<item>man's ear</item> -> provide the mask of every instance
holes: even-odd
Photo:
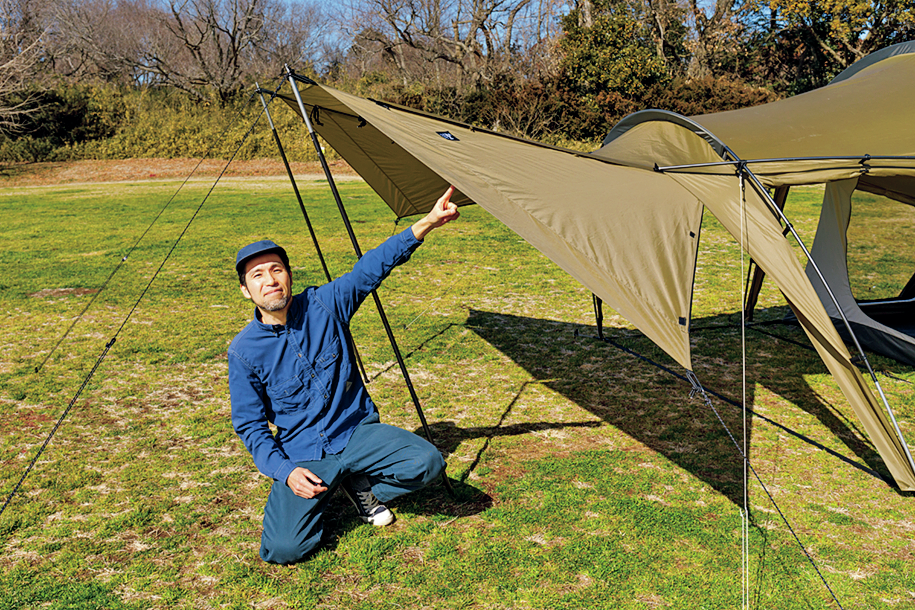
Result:
[[[240,284],[240,289],[245,298],[251,300],[252,298],[245,284]]]

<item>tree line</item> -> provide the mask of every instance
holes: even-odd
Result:
[[[276,83],[284,64],[338,88],[427,110],[486,127],[558,143],[596,140],[626,114],[649,106],[695,115],[756,104],[820,87],[853,62],[882,47],[915,37],[915,3],[906,0],[369,0],[0,0],[0,158],[40,158],[59,155],[118,154],[114,148],[77,146],[82,142],[96,142],[136,128],[139,113],[146,119],[158,112],[224,112],[248,99],[255,83]]]

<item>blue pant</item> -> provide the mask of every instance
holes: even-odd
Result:
[[[404,494],[422,488],[437,477],[445,465],[440,452],[431,444],[417,435],[393,426],[380,423],[376,413],[369,416],[359,424],[345,449],[339,454],[324,456],[321,460],[298,462],[298,466],[308,469],[323,481],[328,490],[311,499],[305,499],[294,494],[284,481],[275,481],[264,509],[262,543],[259,556],[270,563],[288,564],[300,561],[320,544],[324,528],[323,514],[335,489],[345,477],[352,473],[363,473],[368,477],[376,497],[383,503]]]

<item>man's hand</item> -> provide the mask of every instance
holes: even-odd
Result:
[[[459,217],[460,214],[456,205],[449,200],[456,189],[451,185],[439,199],[427,216],[415,223],[412,227],[414,235],[417,239],[422,240],[431,230]]]
[[[327,487],[323,485],[323,481],[309,470],[297,466],[290,474],[287,478],[286,482],[289,488],[298,496],[308,499],[314,498],[318,494],[327,490]]]

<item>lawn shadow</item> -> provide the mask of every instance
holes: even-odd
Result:
[[[743,462],[739,448],[743,435],[742,410],[729,401],[739,402],[741,391],[741,333],[732,316],[716,316],[693,321],[694,326],[706,329],[694,334],[693,366],[704,386],[726,400],[712,396],[713,410],[697,398],[690,399],[691,386],[683,377],[685,371],[638,331],[610,329],[604,333],[617,344],[653,362],[647,361],[600,341],[593,326],[470,310],[466,326],[512,360],[545,385],[696,476],[740,506],[743,501]],[[786,330],[799,346],[763,336],[763,347],[747,332],[748,370],[753,372],[745,403],[751,414],[756,398],[753,388],[758,383],[819,420],[853,455],[849,456],[828,448],[777,420],[755,414],[746,421],[749,456],[753,460],[752,435],[753,419],[763,419],[793,437],[824,451],[831,457],[893,485],[885,465],[856,422],[841,415],[807,383],[803,376],[827,371],[816,354],[803,348],[803,331]],[[438,430],[446,444],[474,437],[526,432],[522,427],[461,429],[441,423]],[[527,430],[552,424],[527,424]],[[668,368],[669,373],[657,368],[656,363]]]

